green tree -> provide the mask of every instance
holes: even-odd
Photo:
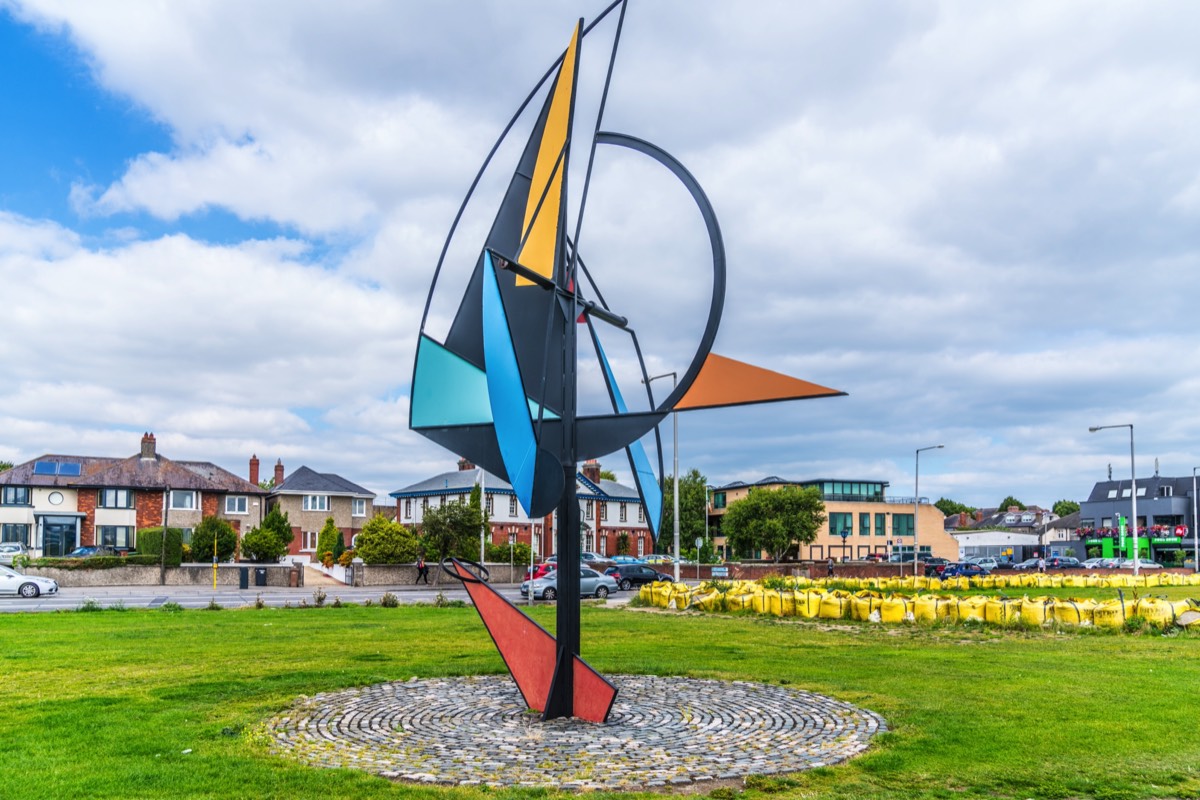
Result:
[[[232,560],[237,550],[237,535],[229,521],[213,516],[205,516],[193,530],[191,542],[192,557],[193,561],[206,562],[213,558],[215,539],[217,560],[222,562]]]
[[[399,523],[378,514],[364,525],[357,538],[356,555],[362,558],[364,563],[377,564],[401,564],[415,562],[418,550],[418,539],[412,530]]]
[[[1053,513],[1060,517],[1065,517],[1080,510],[1080,504],[1074,501],[1063,499],[1056,502],[1052,508]]]
[[[12,469],[14,465],[11,461],[4,460],[0,462],[0,472],[3,472]]]
[[[498,544],[486,544],[486,560],[490,563],[507,563],[511,562],[515,564],[529,564],[531,555],[530,547],[527,543],[513,543],[510,553],[510,547],[508,543]]]
[[[140,529],[137,534],[137,546],[140,553],[158,558],[163,558],[163,530],[161,526]],[[182,530],[174,527],[167,528],[166,542],[165,565],[176,567],[180,565],[182,560]]]
[[[707,510],[707,478],[694,467],[679,479],[680,533],[681,550],[694,546],[694,539],[705,537]],[[663,508],[661,525],[658,531],[658,542],[657,551],[664,552],[673,548],[674,530],[674,520],[673,476],[666,476],[663,481]],[[671,547],[663,546],[670,541]]]
[[[276,532],[260,527],[255,527],[242,536],[241,550],[243,558],[258,563],[271,563],[276,562],[288,553],[288,544],[282,541]]]
[[[479,512],[468,503],[450,502],[435,508],[430,506],[423,514],[421,526],[421,541],[427,560],[440,562],[451,555],[474,560],[478,557],[478,538],[482,521]]]
[[[1003,512],[1009,508],[1014,506],[1021,510],[1025,510],[1026,506],[1014,497],[1010,495],[1004,499],[998,507],[998,511]]]
[[[729,544],[736,551],[747,549],[767,551],[777,564],[795,542],[811,543],[826,520],[825,509],[819,487],[784,486],[776,490],[755,488],[744,498],[729,505],[723,519],[722,528]]]
[[[628,555],[630,551],[630,538],[628,532],[622,531],[617,535],[616,544],[616,550],[618,555]]]
[[[976,508],[942,497],[934,505],[947,517],[953,516],[962,513],[973,514],[976,510]]]
[[[332,516],[326,518],[326,520],[322,528],[318,533],[316,557],[318,561],[322,561],[327,553],[336,558],[333,552],[336,547],[336,541],[340,538],[341,532],[337,527]]]
[[[260,488],[269,492],[273,489],[275,485],[275,481],[274,476],[269,478],[258,482],[258,485]]]
[[[476,535],[486,534],[484,543],[485,547],[483,555],[486,561],[487,546],[491,544],[491,533],[490,519],[483,502],[483,491],[481,485],[477,484],[473,486],[467,503],[480,521],[480,525]],[[476,550],[470,560],[475,560],[481,556]]]
[[[613,471],[605,469],[600,469],[599,475],[601,479],[616,482],[617,479],[615,474]]]
[[[276,505],[271,507],[263,519],[260,528],[276,536],[283,547],[283,552],[286,553],[294,539],[295,535],[286,512],[281,511],[280,506]]]

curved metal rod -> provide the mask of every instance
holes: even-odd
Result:
[[[439,565],[443,572],[450,577],[463,583],[486,583],[490,582],[490,572],[483,564],[468,560],[455,557],[449,557],[442,560]],[[473,576],[467,577],[462,575],[448,566],[447,562],[469,568],[473,567],[482,577],[478,577]]]

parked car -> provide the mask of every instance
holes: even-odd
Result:
[[[627,555],[615,555],[610,558],[611,561],[617,564],[639,564],[644,562],[639,558]]]
[[[26,554],[26,550],[23,544],[15,542],[0,543],[0,564],[12,566],[15,559]]]
[[[643,563],[650,564],[674,564],[675,560],[672,556],[660,553],[646,556],[642,559]]]
[[[941,575],[942,579],[947,579],[955,577],[981,577],[989,574],[988,570],[978,564],[963,562],[947,564]]]
[[[672,581],[673,577],[644,564],[621,564],[605,569],[605,574],[614,578],[621,590],[630,590],[633,586],[660,581]]]
[[[524,580],[537,579],[543,577],[557,569],[557,563],[547,561],[536,565],[532,568],[526,570]]]
[[[1047,569],[1077,569],[1084,568],[1082,564],[1076,557],[1062,556],[1057,556],[1046,559],[1046,565]]]
[[[967,563],[977,564],[990,572],[991,570],[996,569],[999,565],[999,560],[993,557],[987,556],[982,557],[975,557],[967,559]]]
[[[587,551],[583,551],[580,555],[581,561],[587,562],[594,561],[602,561],[609,560],[604,557],[593,552]],[[549,563],[555,563],[557,560],[557,554],[552,554],[544,560]]]
[[[42,594],[52,595],[58,592],[58,584],[54,580],[37,576],[30,576],[24,575],[7,566],[0,566],[0,594],[19,596],[26,598],[35,598]]]
[[[113,556],[117,555],[117,551],[113,548],[108,546],[80,546],[65,555],[68,558],[86,558],[98,556]]]
[[[865,560],[869,562],[880,562],[884,561],[886,557],[884,553],[875,552],[867,554],[867,555]]]
[[[925,577],[940,577],[943,571],[951,562],[947,559],[939,557],[930,557],[924,560],[924,573]]]
[[[1094,558],[1090,558],[1082,562],[1082,566],[1087,569],[1094,569],[1105,568],[1105,562],[1110,561],[1110,559],[1096,557]]]
[[[1116,563],[1114,568],[1125,569],[1131,569],[1135,566],[1133,559],[1124,558],[1120,559],[1116,559]],[[1149,559],[1139,559],[1139,568],[1161,568],[1162,565]]]
[[[1013,565],[1013,570],[1032,570],[1036,571],[1038,567],[1039,558],[1030,558]]]
[[[611,593],[617,590],[617,584],[613,577],[601,574],[594,569],[582,567],[580,571],[580,595],[584,597],[594,596],[598,598],[605,598]],[[557,571],[553,571],[541,578],[523,582],[520,590],[522,597],[528,597],[532,590],[534,599],[555,600],[558,596]]]

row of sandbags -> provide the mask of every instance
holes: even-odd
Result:
[[[1154,625],[1180,624],[1189,626],[1200,622],[1200,604],[1191,600],[1172,601],[1156,598],[1102,600],[1027,596],[1019,598],[976,596],[962,598],[949,595],[923,594],[906,596],[867,591],[852,593],[843,590],[803,589],[766,589],[756,583],[704,584],[698,587],[663,582],[644,586],[640,594],[642,601],[664,608],[693,609],[708,611],[750,611],[771,616],[834,620],[847,619],[888,623],[913,622],[973,622],[1003,625],[1019,623],[1037,625],[1055,624],[1120,628],[1131,618],[1139,617]]]

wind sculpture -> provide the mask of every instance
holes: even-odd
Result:
[[[587,25],[580,18],[563,53],[526,97],[485,160],[457,214],[439,258],[423,316],[412,381],[410,428],[508,481],[531,520],[557,512],[558,599],[556,637],[549,634],[481,580],[464,562],[455,560],[443,567],[464,583],[528,705],[548,719],[573,716],[597,722],[607,719],[617,689],[580,659],[580,509],[575,488],[578,462],[622,450],[628,460],[653,534],[657,536],[663,501],[660,485],[642,439],[652,435],[657,451],[657,474],[662,475],[662,446],[658,426],[671,412],[754,403],[841,395],[837,391],[711,353],[722,313],[726,275],[725,253],[715,213],[699,184],[679,162],[655,144],[624,134],[600,130],[628,0],[616,0]],[[600,145],[634,150],[663,166],[682,183],[701,213],[711,249],[712,292],[704,328],[686,370],[667,397],[655,403],[635,325],[607,303],[578,249],[594,161]],[[464,210],[509,132],[549,80],[549,89],[478,255],[447,334],[441,342],[428,332],[430,306]],[[569,231],[567,181],[572,149],[580,51],[585,37],[617,8],[617,21],[573,228]],[[615,336],[629,337],[645,389],[647,409],[630,409],[602,343]],[[579,340],[583,330],[590,339],[599,376],[607,390],[611,413],[578,413]]]

